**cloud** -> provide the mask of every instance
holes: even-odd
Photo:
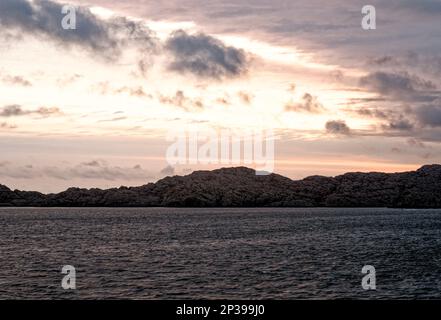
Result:
[[[394,70],[400,68],[409,69],[419,73],[423,73],[427,76],[434,76],[434,80],[438,78],[441,72],[441,57],[438,52],[422,51],[420,49],[418,53],[413,51],[392,55],[381,55],[369,59],[367,66],[370,68],[374,66],[383,68],[381,69]]]
[[[156,40],[152,32],[147,28],[141,24],[127,19],[123,17],[115,17],[105,20],[100,18],[92,13],[89,8],[82,6],[76,6],[76,29],[72,30],[66,30],[62,28],[61,22],[64,16],[62,13],[63,4],[48,0],[36,0],[32,1],[26,0],[2,0],[0,3],[0,25],[1,29],[12,29],[21,31],[23,33],[50,40],[66,48],[73,46],[78,46],[109,59],[113,59],[118,56],[123,48],[129,44],[134,44],[144,51],[152,51],[156,46]]]
[[[23,86],[24,87],[28,87],[32,86],[32,83],[26,79],[20,76],[15,76],[7,75],[2,78],[2,81],[7,84]]]
[[[108,81],[104,81],[96,84],[91,87],[91,91],[95,91],[102,95],[115,94],[127,94],[134,97],[143,98],[145,97],[152,98],[152,95],[145,92],[144,88],[141,86],[128,86],[116,87],[112,87]]]
[[[53,166],[16,165],[8,162],[2,162],[0,166],[0,177],[20,179],[52,178],[59,180],[86,179],[92,179],[110,181],[122,180],[133,181],[153,178],[151,174],[139,165],[132,167],[109,166],[105,161],[97,160],[85,162],[72,166],[63,167]]]
[[[81,1],[109,7],[115,10],[123,10],[131,14],[149,19],[153,16],[156,20],[181,21],[190,21],[196,25],[202,26],[214,34],[225,34],[251,36],[258,40],[282,46],[294,46],[305,52],[311,52],[326,59],[329,64],[344,67],[366,67],[364,58],[368,56],[381,55],[395,56],[409,51],[425,51],[440,52],[441,44],[438,37],[439,23],[439,14],[429,3],[439,3],[439,0],[393,0],[386,1],[374,0],[370,2],[382,13],[376,16],[386,32],[372,32],[368,35],[360,28],[361,14],[361,7],[367,3],[361,1],[331,0],[332,5],[323,7],[323,0],[300,0],[296,1],[276,0],[224,0],[220,1],[190,0],[149,1],[143,0],[118,1],[98,0],[83,0]],[[411,28],[403,27],[403,21],[407,21]],[[407,8],[402,5],[404,1],[408,4]],[[417,6],[431,9],[421,10]]]
[[[374,58],[369,60],[369,64],[372,64],[380,66],[386,65],[395,64],[396,62],[395,58],[389,55],[385,55],[387,56],[382,56]]]
[[[400,73],[374,72],[360,78],[359,84],[363,87],[381,94],[394,97],[395,99],[406,100],[432,100],[436,98],[436,96],[431,95],[436,88],[436,86],[433,82],[422,79],[414,75],[410,75],[406,72]]]
[[[247,104],[251,104],[253,97],[253,95],[243,91],[239,91],[238,94],[239,97],[243,103]]]
[[[25,112],[20,105],[9,105],[9,106],[2,107],[4,108],[0,111],[0,116],[2,117],[21,116],[29,113],[27,112]]]
[[[385,129],[395,130],[404,131],[410,131],[414,129],[414,124],[412,123],[407,119],[400,119],[398,120],[394,120],[388,123],[390,124],[387,125],[382,127]]]
[[[419,1],[411,0],[401,0],[400,5],[406,8],[413,10],[418,10],[422,12],[434,15],[440,14],[441,12],[441,2],[438,0],[417,0]]]
[[[299,112],[318,113],[325,111],[325,109],[322,105],[322,104],[318,102],[317,98],[306,92],[302,98],[302,102],[298,103],[289,103],[285,105],[285,111]]]
[[[387,119],[389,116],[389,114],[385,111],[377,109],[361,108],[359,109],[357,109],[356,112],[360,115],[365,116],[378,118],[383,119]]]
[[[0,124],[0,128],[3,129],[16,129],[17,127],[17,126],[9,124],[5,122],[1,122]]]
[[[381,110],[377,108],[367,108],[363,107],[355,111],[360,115],[375,118],[386,121],[386,124],[382,124],[381,126],[383,130],[404,131],[411,131],[415,129],[415,125],[412,121],[405,117],[404,112],[407,116],[412,117],[413,112],[411,108],[404,107],[403,110],[398,111],[385,109],[386,110]]]
[[[200,33],[195,35],[191,35],[182,30],[178,30],[173,33],[166,43],[165,47],[173,56],[174,61],[169,65],[169,69],[181,73],[189,73],[202,78],[217,79],[231,78],[240,76],[248,72],[249,64],[249,58],[244,50],[239,49],[226,45],[216,38]]]
[[[426,148],[426,146],[421,140],[413,138],[409,138],[407,141],[408,145],[413,146],[411,147]]]
[[[426,105],[422,106],[415,111],[416,115],[417,118],[421,125],[425,126],[434,127],[441,127],[441,103],[438,105]]]
[[[217,98],[216,101],[216,102],[221,104],[224,105],[229,105],[231,104],[230,99],[228,95],[225,95],[227,96]]]
[[[81,163],[81,165],[92,167],[99,167],[101,165],[101,161],[93,160],[92,161],[86,162]]]
[[[143,87],[141,86],[134,87],[124,86],[125,87],[121,87],[114,90],[114,93],[120,94],[121,93],[126,93],[131,96],[136,97],[149,97],[149,98],[153,97],[145,92]]]
[[[167,104],[182,108],[188,111],[192,109],[202,109],[204,106],[201,100],[199,99],[192,99],[187,97],[182,90],[177,90],[174,96],[167,96],[160,94],[159,97],[159,101],[164,104]]]
[[[14,117],[19,116],[34,115],[38,115],[43,117],[47,117],[53,115],[58,115],[62,114],[62,113],[59,108],[53,108],[41,107],[35,110],[26,110],[21,107],[23,106],[17,105],[9,105],[0,109],[0,117]]]
[[[57,81],[57,85],[61,86],[59,87],[64,87],[72,84],[83,77],[82,75],[78,74],[74,74],[70,76],[66,76],[58,79]]]
[[[343,71],[339,70],[333,70],[335,71],[331,71],[329,75],[334,81],[341,82],[344,80],[345,76]]]
[[[171,176],[175,174],[175,170],[174,167],[173,167],[169,165],[169,166],[166,167],[160,171],[160,173],[167,176]]]
[[[328,121],[325,126],[327,133],[341,135],[350,135],[351,131],[350,129],[345,122],[346,121],[338,120],[334,120],[332,121]]]
[[[376,108],[368,108],[364,107],[354,111],[363,116],[371,117],[379,119],[380,123],[378,127],[384,131],[379,133],[386,137],[395,136],[410,137],[408,141],[409,145],[422,147],[422,141],[441,142],[441,99],[438,99],[429,104],[414,103],[411,107],[407,105],[399,105],[392,109],[386,108],[383,110]]]

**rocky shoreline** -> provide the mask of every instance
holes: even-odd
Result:
[[[186,176],[167,177],[156,182],[137,187],[123,187],[104,190],[71,188],[61,193],[47,195],[37,192],[14,190],[0,184],[0,206],[5,207],[172,207],[384,207],[407,208],[441,208],[441,165],[426,165],[415,171],[399,173],[348,173],[334,177],[313,176],[300,180],[294,180],[275,174],[264,176],[257,176],[254,170],[245,167],[227,168],[210,171],[198,171]]]

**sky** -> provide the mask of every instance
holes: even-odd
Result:
[[[59,192],[69,187],[104,188],[141,185],[170,175],[187,174],[195,170],[232,166],[237,164],[189,162],[177,165],[167,162],[167,151],[173,143],[168,139],[172,130],[202,131],[207,130],[271,130],[274,134],[274,172],[296,179],[312,175],[334,176],[350,171],[371,171],[394,172],[414,170],[425,164],[441,163],[441,0],[390,0],[386,1],[332,0],[166,0],[81,0],[66,2],[51,0],[0,0],[0,183],[15,189]],[[76,28],[67,30],[62,28],[62,6],[68,3],[75,8]],[[362,8],[366,5],[374,5],[376,13],[376,29],[362,29]]]

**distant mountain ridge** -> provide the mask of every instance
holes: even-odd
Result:
[[[185,176],[167,177],[156,182],[137,187],[123,187],[104,190],[71,188],[56,194],[44,194],[37,192],[12,190],[0,184],[0,206],[71,207],[151,207],[155,206],[172,207],[386,207],[409,208],[441,208],[441,165],[426,165],[415,171],[398,173],[358,172],[348,173],[334,177],[313,176],[300,180],[292,180],[277,174],[258,176],[253,169],[242,167],[217,169],[212,171],[197,171]]]

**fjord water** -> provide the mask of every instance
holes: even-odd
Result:
[[[343,298],[370,299],[441,298],[441,210],[357,209],[312,208],[308,209],[204,209],[141,208],[137,209],[115,208],[1,208],[0,216],[0,299],[7,299],[113,299],[326,299]],[[361,286],[363,265],[373,265],[376,269],[377,291],[364,291]],[[76,269],[76,291],[66,291],[61,288],[62,265],[73,265]]]

